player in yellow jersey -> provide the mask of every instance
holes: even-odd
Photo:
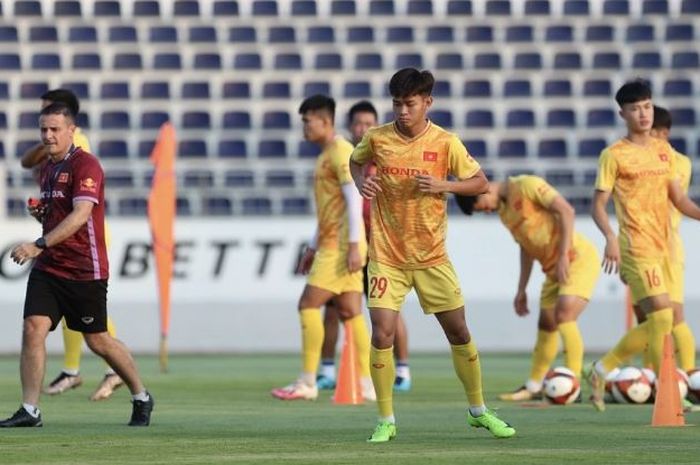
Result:
[[[314,189],[317,212],[317,232],[300,260],[299,271],[309,276],[298,305],[302,334],[302,372],[296,381],[285,387],[273,389],[271,393],[274,397],[284,400],[315,400],[319,394],[316,379],[324,336],[324,331],[321,307],[332,299],[341,319],[349,322],[353,332],[353,337],[360,364],[362,394],[365,399],[374,400],[375,396],[369,372],[369,334],[362,312],[362,267],[365,262],[367,248],[361,214],[361,199],[352,181],[348,164],[353,145],[335,133],[335,101],[328,96],[316,95],[303,100],[299,110],[302,117],[305,139],[320,146],[322,150],[316,163]]]
[[[671,225],[671,209],[669,199],[682,214],[700,220],[700,209],[681,189],[676,168],[677,161],[672,147],[664,140],[652,137],[650,133],[654,117],[651,89],[646,82],[638,80],[626,83],[617,92],[615,98],[620,108],[620,116],[625,120],[628,132],[626,136],[605,149],[601,152],[593,202],[592,217],[606,239],[602,270],[608,273],[620,273],[621,279],[629,286],[633,301],[647,317],[646,321],[627,332],[614,348],[585,370],[585,376],[593,388],[592,403],[597,410],[604,410],[604,378],[607,373],[631,356],[642,351],[648,344],[649,358],[658,376],[665,336],[672,332],[673,314],[669,294],[671,279],[670,261]],[[618,236],[611,228],[606,208],[610,196],[613,196],[619,227]]]
[[[352,154],[350,166],[355,183],[364,197],[371,199],[371,233],[369,257],[369,303],[372,326],[371,371],[377,397],[379,420],[368,442],[385,443],[396,436],[396,424],[393,408],[393,389],[395,369],[392,347],[399,314],[406,294],[415,289],[424,312],[435,315],[451,346],[454,369],[463,385],[468,400],[467,421],[471,426],[487,428],[495,437],[511,437],[516,431],[485,406],[482,391],[480,360],[466,323],[463,297],[456,274],[447,254],[445,243],[447,222],[446,209],[447,194],[476,195],[487,192],[488,182],[478,163],[470,156],[458,137],[433,124],[426,116],[432,104],[433,74],[405,67],[394,74],[389,83],[395,121],[369,130]],[[377,175],[365,176],[363,166],[371,161],[377,165]],[[448,175],[454,176],[457,180],[447,180]]]
[[[324,314],[324,339],[320,372],[317,378],[318,389],[335,389],[335,351],[337,342],[339,317],[333,305],[329,303]],[[394,384],[394,390],[404,392],[410,390],[411,386],[410,370],[408,360],[408,340],[407,329],[404,321],[401,316],[398,322],[394,345],[394,353],[396,360],[396,378]],[[348,113],[348,128],[354,145],[358,144],[368,129],[378,125],[378,114],[373,104],[368,101],[360,101],[352,105]],[[369,202],[366,198],[363,203],[363,218],[367,240],[371,231]],[[366,297],[368,288],[366,265],[363,269],[363,285]],[[372,165],[367,165],[367,169],[372,171],[372,175],[377,169]]]
[[[487,212],[497,211],[501,220],[520,247],[520,275],[514,305],[516,314],[523,317],[529,314],[526,290],[534,260],[539,262],[546,277],[540,293],[540,310],[537,339],[532,356],[530,376],[523,386],[510,393],[499,395],[499,399],[507,401],[521,401],[541,398],[542,381],[557,355],[559,334],[563,343],[565,365],[580,378],[583,361],[584,350],[583,341],[576,321],[587,306],[600,273],[599,265],[600,259],[594,245],[574,228],[575,210],[556,190],[540,177],[528,175],[509,177],[506,182],[491,182],[487,193],[474,197],[456,196],[458,205],[465,214],[471,215],[473,210]]]
[[[49,385],[44,388],[44,393],[51,395],[59,394],[67,390],[79,387],[83,383],[80,374],[80,362],[84,338],[82,333],[69,329],[63,319],[62,326],[64,345],[64,367],[61,372]],[[79,110],[79,101],[77,97],[72,91],[65,89],[53,89],[41,95],[41,109],[55,102],[65,103],[77,117]],[[92,400],[101,400],[109,398],[116,389],[124,384],[122,379],[108,366],[104,377],[90,398]],[[36,170],[48,157],[46,148],[42,143],[38,143],[22,154],[21,163],[23,168]],[[89,152],[91,151],[87,137],[78,126],[75,131],[73,137],[73,143],[76,147],[80,147]],[[116,337],[116,331],[112,319],[108,315],[108,332],[112,337]]]

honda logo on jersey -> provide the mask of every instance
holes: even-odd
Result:
[[[423,153],[423,161],[434,162],[438,161],[437,160],[437,152],[433,152],[425,151]]]

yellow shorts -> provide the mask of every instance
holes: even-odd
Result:
[[[547,276],[546,280],[542,287],[540,297],[540,309],[552,309],[555,307],[558,297],[564,295],[577,296],[589,300],[592,294],[601,271],[601,262],[597,250],[593,244],[586,240],[579,240],[576,244],[574,259],[570,262],[568,282],[562,285],[558,283],[554,277]]]
[[[347,259],[346,252],[342,250],[326,249],[320,248],[316,253],[314,259],[307,281],[308,284],[331,292],[336,295],[347,292],[363,292],[363,274],[362,269],[353,273],[349,272],[347,266]]]
[[[667,286],[670,300],[676,303],[684,304],[684,281],[685,263],[682,261],[678,261],[670,262],[670,259],[668,265],[669,274]]]
[[[400,311],[406,295],[414,287],[424,313],[429,314],[452,310],[464,306],[464,301],[456,274],[452,264],[448,261],[439,265],[423,269],[413,270],[404,270],[385,264],[370,260],[368,268],[369,284],[368,294],[369,292],[368,307],[373,308],[380,308]]]
[[[668,260],[663,258],[657,259],[633,258],[623,257],[621,261],[620,274],[622,279],[629,287],[632,297],[633,304],[637,304],[642,300],[649,297],[665,294],[669,294],[669,284],[671,281],[671,275],[670,264]]]

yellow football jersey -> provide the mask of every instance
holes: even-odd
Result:
[[[671,213],[671,252],[674,257],[674,261],[684,261],[684,248],[680,232],[680,225],[682,217],[682,213],[672,204],[670,205]],[[674,155],[676,159],[676,176],[684,193],[688,193],[692,172],[691,162],[689,158],[681,153],[674,151]]]
[[[80,127],[76,127],[73,138],[73,143],[76,147],[80,147],[87,152],[92,153],[90,147],[89,142],[86,136],[82,131]]]
[[[655,258],[662,258],[668,255],[670,235],[670,204],[668,196],[669,181],[675,176],[676,157],[672,148],[667,142],[659,139],[651,139],[647,146],[642,146],[625,139],[621,139],[602,151],[599,161],[599,168],[596,183],[596,190],[612,192],[619,226],[619,241],[622,255],[630,257]]]
[[[348,221],[346,205],[341,186],[348,183],[354,183],[349,170],[349,159],[354,147],[345,139],[338,136],[318,157],[315,170],[314,189],[317,213],[318,231],[318,247],[332,249],[346,249],[348,245]],[[365,244],[365,235],[363,229],[360,240]]]
[[[418,187],[417,174],[425,174],[444,180],[449,174],[461,179],[470,178],[479,172],[480,166],[469,154],[457,136],[431,123],[416,137],[409,139],[398,132],[392,122],[369,130],[352,154],[352,160],[360,164],[372,161],[377,165],[377,174],[382,190],[371,203],[371,234],[369,255],[372,260],[403,269],[419,269],[431,267],[447,261],[445,242],[447,223],[446,206],[447,194],[423,194]]]

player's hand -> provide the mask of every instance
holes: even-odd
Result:
[[[435,194],[441,193],[446,191],[445,185],[444,181],[433,177],[429,175],[420,174],[416,176],[418,183],[419,190],[424,193]]]
[[[556,270],[557,282],[560,284],[567,284],[569,277],[569,270],[570,264],[568,254],[560,257],[558,261],[556,266]]]
[[[604,257],[602,265],[604,272],[608,274],[617,274],[619,271],[620,259],[620,255],[619,244],[616,238],[607,239],[604,253]]]
[[[297,269],[297,273],[306,275],[310,271],[316,252],[314,248],[307,247],[304,252],[299,262]]]
[[[42,222],[44,217],[46,213],[46,205],[42,202],[36,199],[29,199],[27,203],[27,210],[31,216],[35,218],[37,221]]]
[[[17,246],[12,250],[11,255],[12,260],[19,265],[22,265],[28,261],[38,256],[43,250],[39,248],[32,242],[24,243]]]
[[[527,295],[525,291],[518,291],[515,297],[514,302],[514,307],[516,314],[522,317],[529,315],[530,311],[529,311],[527,303]]]
[[[360,254],[358,245],[353,243],[349,246],[347,257],[347,262],[348,272],[353,273],[359,271],[362,267],[362,259]]]
[[[379,176],[366,176],[363,181],[362,185],[358,187],[359,192],[363,197],[367,199],[371,199],[375,197],[378,192],[383,192],[379,183]]]

